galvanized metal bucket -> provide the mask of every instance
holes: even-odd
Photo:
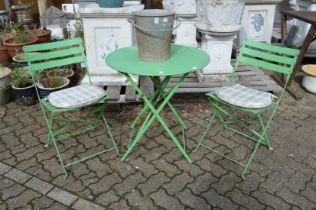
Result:
[[[169,59],[170,55],[170,45],[172,37],[172,31],[177,28],[180,24],[180,20],[175,17],[175,13],[171,11],[166,10],[154,9],[145,10],[137,11],[132,13],[133,19],[128,20],[135,26],[137,44],[138,48],[138,54],[140,59],[147,62],[160,62]],[[174,19],[178,20],[176,25],[174,28]]]

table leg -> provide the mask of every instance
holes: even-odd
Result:
[[[142,92],[136,83],[132,80],[128,74],[125,74],[131,84],[136,91],[144,100],[146,104],[153,114],[153,115],[147,122],[142,125],[138,133],[126,152],[121,159],[122,161],[125,160],[128,155],[139,141],[143,135],[155,119],[159,121],[162,126],[167,132],[173,141],[180,151],[182,153],[189,163],[193,163],[192,162],[185,150],[178,141],[177,139],[159,114],[174,94],[180,85],[187,76],[189,74],[184,74],[181,79],[177,82],[175,86],[168,91],[168,93],[164,99],[164,100],[158,108],[159,109],[155,109],[151,102]]]
[[[132,130],[131,132],[129,141],[128,146],[129,147],[133,137],[134,131],[136,124],[143,115],[147,112],[149,108],[146,102],[143,108],[139,114],[137,116],[133,122],[130,127]],[[160,89],[156,89],[152,96],[150,97],[149,101],[153,103],[154,106],[156,106],[156,105],[161,98],[161,96]],[[163,88],[163,90],[168,83],[171,77],[169,75],[161,84],[161,85]],[[139,130],[141,130],[143,127],[147,122],[150,118],[152,113],[151,111],[147,116],[143,123],[143,124]]]
[[[167,105],[168,105],[170,109],[173,113],[177,119],[184,129],[187,129],[187,127],[178,113],[174,108],[170,102],[168,101]],[[153,81],[154,85],[156,88],[156,89],[160,90],[161,93],[165,91],[164,90],[165,87],[158,84],[157,80],[156,82],[155,80],[152,76],[151,79]],[[163,98],[165,98],[165,95],[162,95]],[[166,78],[163,80],[164,81]],[[168,81],[170,80],[169,78]]]
[[[305,39],[303,43],[303,44],[300,49],[300,53],[297,59],[295,66],[294,66],[292,74],[289,80],[288,85],[290,85],[302,62],[309,46],[313,39],[315,35],[316,27],[315,25],[311,25],[311,26]]]
[[[185,150],[186,146],[185,129],[187,129],[187,126],[186,126],[178,112],[177,112],[169,101],[168,101],[167,105],[175,116],[180,124],[182,125],[182,142],[184,150]],[[150,77],[152,81],[154,84],[155,88],[161,92],[162,93],[164,93],[165,86],[162,86],[160,83],[160,78],[158,78],[158,82],[155,78],[156,77]],[[171,76],[170,78],[167,77],[166,76],[163,80],[162,85],[164,82],[167,78],[168,78],[168,82],[170,80]],[[165,98],[165,96],[168,94],[162,94],[162,97]]]
[[[134,128],[136,124],[143,115],[147,112],[149,108],[147,104],[145,103],[144,107],[143,108],[139,114],[137,116],[133,122],[130,127],[133,128]],[[157,97],[157,99],[154,103],[155,105],[157,101],[158,103],[160,92],[160,90],[156,89],[155,91],[149,100],[149,101],[153,102],[156,97]],[[166,77],[166,78],[161,84],[161,85],[163,88],[163,90],[168,83],[171,77],[169,76],[170,77]]]

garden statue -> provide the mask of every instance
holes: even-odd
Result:
[[[202,35],[201,44],[201,48],[209,54],[212,62],[198,74],[200,81],[205,82],[215,79],[215,80],[222,79],[224,75],[217,75],[220,74],[231,73],[233,69],[231,65],[231,57],[234,39],[236,38],[237,33],[241,28],[241,21],[245,5],[245,0],[197,0],[197,8],[198,20],[196,24],[197,29]]]

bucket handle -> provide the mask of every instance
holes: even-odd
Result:
[[[181,20],[177,17],[175,17],[176,22],[177,20],[177,25],[174,27],[170,29],[161,30],[157,30],[147,29],[140,26],[136,24],[134,20],[131,18],[130,17],[127,21],[129,22],[137,28],[141,30],[152,32],[159,32],[168,31],[172,31],[176,29],[180,26],[181,22]]]

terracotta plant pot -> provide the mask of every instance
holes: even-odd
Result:
[[[47,29],[33,29],[32,32],[34,34],[37,36],[37,42],[40,43],[47,43],[51,41],[51,35],[52,31]]]
[[[33,35],[29,38],[30,41],[23,43],[16,43],[14,38],[11,38],[4,40],[3,44],[6,49],[7,49],[10,56],[12,58],[17,54],[22,54],[23,52],[23,46],[28,45],[35,44],[37,41],[37,37]]]
[[[0,47],[0,63],[7,63],[11,61],[11,58],[6,48],[2,47]]]

